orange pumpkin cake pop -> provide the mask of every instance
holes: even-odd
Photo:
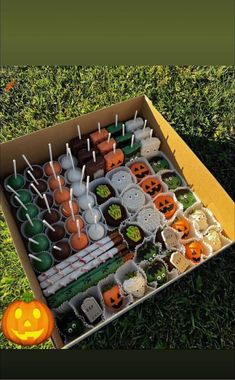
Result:
[[[70,192],[68,188],[66,187],[62,187],[61,190],[58,188],[54,191],[53,196],[54,194],[54,199],[55,203],[60,204],[69,200],[70,198]]]
[[[84,225],[84,222],[82,218],[78,215],[74,215],[74,220],[72,216],[66,219],[65,226],[67,231],[72,234],[77,232],[77,219],[79,222],[80,230],[83,229]]]
[[[71,202],[68,200],[61,204],[61,206],[60,210],[63,216],[67,217],[71,216],[71,207],[72,207],[74,215],[78,213],[79,211],[79,207],[77,201],[74,200]]]
[[[48,182],[49,188],[53,191],[57,188],[59,188],[59,182],[56,176],[55,178],[53,174],[52,176],[49,177]],[[60,175],[59,178],[60,176],[60,181],[62,186],[63,186],[65,185],[65,181],[63,176]]]

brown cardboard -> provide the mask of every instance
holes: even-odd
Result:
[[[96,129],[98,121],[101,123],[101,127],[114,123],[115,115],[117,112],[120,120],[126,120],[132,118],[136,110],[145,118],[154,129],[155,133],[161,140],[161,150],[165,153],[202,201],[214,214],[224,229],[225,235],[232,240],[234,240],[234,204],[232,200],[221,186],[187,145],[173,129],[170,125],[153,106],[150,100],[145,96],[142,96],[99,110],[33,133],[2,144],[0,154],[0,172],[1,184],[5,177],[12,173],[12,159],[17,159],[17,170],[22,171],[26,167],[25,163],[21,156],[23,153],[27,156],[31,163],[41,163],[49,160],[48,147],[48,143],[52,142],[53,155],[56,157],[63,153],[65,149],[65,143],[76,136],[76,124],[80,125],[82,133],[90,133]],[[36,298],[45,301],[40,288],[35,274],[30,264],[27,253],[16,223],[12,214],[2,187],[1,185],[0,190],[0,203],[10,231],[13,239],[14,244],[24,269]],[[111,319],[100,324],[65,346],[63,348],[68,348],[77,343],[141,302],[153,294],[159,292],[156,288],[154,291],[116,314]],[[61,348],[63,343],[55,329],[52,338],[56,347]],[[177,279],[172,279],[164,286],[160,290],[171,283]],[[183,274],[176,278],[183,276]]]

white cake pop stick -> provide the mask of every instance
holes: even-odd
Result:
[[[32,258],[32,259],[37,261],[42,262],[42,260],[34,255],[32,254],[28,254],[28,256]]]
[[[7,185],[7,188],[17,196],[19,196],[19,195],[11,186]]]
[[[80,125],[77,125],[77,129],[79,140],[81,140],[81,134]]]
[[[99,121],[98,124],[98,132],[101,133],[101,125]]]
[[[15,198],[20,205],[26,210],[27,210],[27,208],[18,197],[18,196],[15,195]]]
[[[134,121],[136,121],[137,116],[138,112],[136,109],[134,117]]]
[[[75,221],[75,217],[74,212],[72,205],[72,201],[70,199],[69,204],[70,210],[71,212],[72,220]]]
[[[118,120],[118,114],[116,114],[115,117],[115,125],[117,128]]]
[[[32,238],[28,238],[28,241],[33,243],[37,245],[39,245],[39,242],[35,240]]]
[[[47,221],[43,219],[42,221],[48,228],[54,232],[56,230],[51,226],[53,225],[50,225]]]
[[[60,176],[57,176],[58,183],[59,185],[59,189],[62,194],[62,187],[61,183]]]
[[[87,138],[87,150],[89,153],[90,149],[90,140],[91,139]]]
[[[143,129],[145,130],[147,124],[147,120],[145,118]]]
[[[70,200],[72,203],[73,197],[73,189],[71,186],[70,191]]]
[[[30,171],[31,170],[27,170],[27,172],[36,184],[39,185],[39,184],[37,180],[34,176]]]
[[[56,179],[56,175],[53,163],[51,160],[49,163],[51,167],[54,178]]]
[[[32,227],[34,226],[33,222],[28,213],[27,212],[26,217],[28,221]]]
[[[108,135],[107,143],[108,142],[109,143],[110,142],[111,134],[110,132]]]
[[[151,129],[150,132],[150,141],[152,139],[153,133],[153,129]]]
[[[51,143],[48,144],[49,151],[50,161],[53,161],[52,148]]]
[[[94,212],[91,206],[91,203],[88,203],[88,207],[93,218],[95,218]]]
[[[22,153],[22,157],[27,164],[30,168],[33,172],[33,167],[32,166],[25,155],[23,154]]]
[[[79,219],[77,219],[76,222],[76,224],[78,236],[80,239],[81,234],[80,227]]]
[[[66,155],[68,156],[69,155],[68,151],[69,147],[69,145],[70,144],[66,143]]]
[[[90,176],[87,176],[86,185],[86,191],[88,197],[89,190],[89,186]]]
[[[114,143],[113,146],[113,152],[115,155],[116,151],[116,143]]]
[[[16,161],[17,160],[13,159],[13,163],[14,177],[16,180],[17,176],[17,172],[16,165]]]
[[[125,136],[125,124],[123,122],[122,127],[122,136]]]
[[[42,195],[33,183],[30,183],[30,185],[35,191],[40,198],[44,198],[43,197]]]
[[[84,165],[83,164],[81,176],[80,183],[82,183],[84,178],[85,172],[85,170],[86,166]]]
[[[56,250],[61,251],[63,250],[59,247],[55,245],[52,247]]]
[[[72,149],[68,148],[68,152],[71,162],[73,170],[75,170],[74,162],[73,159],[72,155],[71,150]]]
[[[135,135],[133,133],[131,140],[131,148],[132,148],[134,143]]]
[[[50,215],[51,211],[47,198],[46,194],[43,194],[43,196],[47,209]]]
[[[93,160],[95,164],[96,162],[96,152],[94,151],[92,152],[93,156]]]

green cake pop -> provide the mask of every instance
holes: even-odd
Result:
[[[28,246],[30,251],[34,253],[38,253],[43,251],[47,251],[49,249],[50,243],[49,245],[49,240],[46,235],[42,234],[39,234],[35,236],[34,235],[33,239],[29,238],[29,244]]]
[[[30,204],[25,205],[25,209],[23,206],[19,208],[17,215],[20,220],[26,221],[27,219],[26,214],[27,214],[31,217],[29,218],[34,218],[38,215],[39,211],[37,206],[32,203],[28,203]]]
[[[36,271],[40,273],[47,271],[53,264],[53,259],[48,253],[43,251],[44,252],[41,252],[36,256],[39,260],[34,259],[33,262],[33,266]],[[42,261],[39,261],[40,260]]]
[[[19,174],[17,174],[16,165],[16,161],[17,160],[13,159],[13,164],[14,174],[13,174],[7,178],[6,182],[6,186],[8,185],[15,190],[17,190],[23,187],[25,183],[25,180],[23,176]]]
[[[161,175],[162,179],[167,185],[170,190],[174,190],[178,187],[182,186],[182,181],[178,174],[176,172],[172,171],[173,172],[168,172]]]
[[[24,189],[21,189],[17,191],[17,195],[19,199],[20,199],[23,204],[27,204],[31,202],[32,197],[30,192],[28,190]],[[18,207],[19,207],[19,203],[15,200],[15,195],[13,194],[11,198],[11,202],[13,206]]]
[[[194,204],[197,201],[193,193],[188,189],[181,189],[175,192],[175,194],[177,199],[183,206],[183,211],[184,211]]]
[[[26,237],[32,237],[39,234],[43,232],[44,227],[43,222],[39,219],[33,219],[31,220],[32,224],[28,221],[24,223],[22,228],[23,232]]]
[[[161,170],[169,169],[170,167],[169,162],[163,157],[156,157],[150,161],[150,164],[156,174],[158,172]]]

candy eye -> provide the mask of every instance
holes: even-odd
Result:
[[[132,199],[132,195],[129,195],[129,199]]]
[[[121,182],[121,179],[118,179],[118,182]]]
[[[161,276],[157,276],[157,280],[160,281],[161,280]]]
[[[70,333],[74,332],[73,331],[72,328],[69,328],[68,331]]]
[[[186,194],[182,197],[185,199],[187,199],[187,195]]]
[[[124,180],[125,179],[125,175],[122,175],[122,179]]]
[[[147,148],[146,153],[149,153],[151,151],[148,149]]]
[[[166,277],[165,276],[165,273],[162,273],[162,278]]]
[[[72,325],[73,330],[75,327],[76,329],[76,324],[74,322]]]
[[[137,192],[133,195],[136,197],[138,197],[138,193]]]
[[[146,218],[143,220],[146,222],[149,220]]]

